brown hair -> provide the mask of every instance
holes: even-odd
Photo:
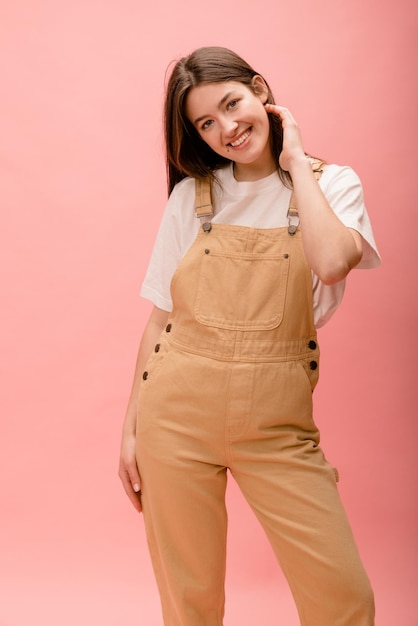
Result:
[[[167,85],[164,114],[168,188],[169,194],[177,182],[188,176],[196,178],[215,177],[214,171],[226,165],[231,161],[215,153],[202,139],[193,125],[188,119],[185,112],[186,97],[192,88],[203,83],[234,81],[239,82],[253,89],[253,78],[259,74],[239,56],[230,50],[222,47],[202,47],[177,62],[172,72]],[[283,135],[281,122],[277,116],[268,113],[270,125],[270,136],[272,155],[276,159],[278,172],[282,181],[288,186],[291,182],[290,175],[279,166],[279,157],[282,150]],[[270,88],[265,80],[268,91],[267,103],[274,104],[274,98]]]

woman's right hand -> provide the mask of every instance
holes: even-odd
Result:
[[[119,475],[125,491],[131,502],[137,511],[141,513],[142,509],[140,484],[141,486],[140,478],[136,461],[136,438],[134,433],[129,433],[123,432],[120,452]]]

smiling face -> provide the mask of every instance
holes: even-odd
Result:
[[[191,89],[187,96],[185,109],[187,117],[196,129],[202,139],[209,145],[212,150],[224,158],[232,160],[235,164],[234,173],[237,180],[255,180],[266,176],[277,170],[277,166],[273,158],[270,145],[270,124],[263,104],[267,101],[267,88],[261,76],[255,76],[253,82],[254,90],[239,82],[232,81],[216,83],[203,83]]]

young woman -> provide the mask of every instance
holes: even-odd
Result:
[[[319,447],[319,433],[312,417],[312,393],[318,378],[319,353],[316,330],[328,320],[342,299],[345,278],[353,267],[374,267],[380,263],[364,204],[360,180],[350,168],[324,164],[305,155],[298,126],[287,108],[276,105],[266,80],[238,56],[225,48],[202,48],[176,63],[167,87],[165,126],[170,195],[141,294],[155,303],[140,346],[134,382],[123,430],[119,475],[136,510],[143,511],[151,556],[159,588],[165,626],[220,626],[223,620],[226,531],[225,491],[228,472],[233,476],[262,525],[290,585],[303,626],[371,626],[374,622],[373,593],[362,565],[337,490],[337,476]]]

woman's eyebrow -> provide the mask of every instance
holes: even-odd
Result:
[[[228,92],[223,96],[218,105],[218,109],[220,109],[225,102],[227,100],[228,100],[233,93],[231,90],[230,92]],[[195,119],[194,123],[196,126],[199,122],[208,117],[211,117],[207,114],[206,114]]]

